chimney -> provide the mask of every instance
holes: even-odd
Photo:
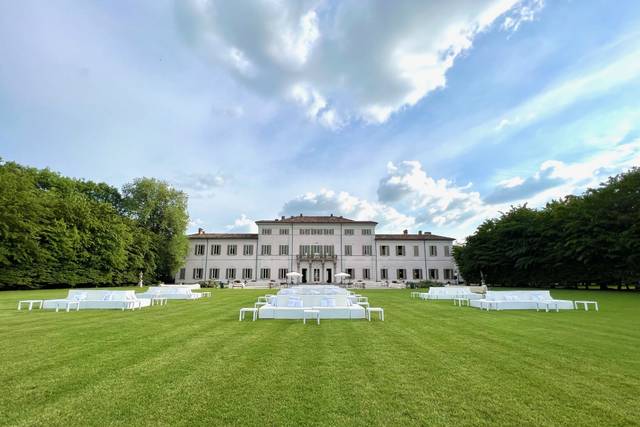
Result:
[[[303,215],[304,214],[300,213],[299,216],[302,217]]]
[[[331,212],[330,217],[333,217],[333,213],[332,214]]]
[[[403,229],[403,234],[406,235],[408,234],[408,230],[406,228],[404,231]]]
[[[283,214],[281,217],[281,220],[285,220],[285,216]]]
[[[422,235],[422,231],[420,229],[418,232],[418,235]]]
[[[198,235],[201,235],[205,233],[204,229],[202,228],[198,228]]]

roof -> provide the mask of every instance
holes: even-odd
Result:
[[[370,224],[374,225],[378,222],[370,221],[359,221],[346,218],[339,216],[330,215],[328,216],[305,216],[301,214],[300,216],[281,217],[280,219],[270,220],[264,220],[256,221],[256,224],[274,224],[278,223],[293,224],[302,223],[311,224],[334,223],[364,224]]]
[[[453,238],[436,235],[429,233],[424,233],[422,234],[376,234],[375,237],[376,240],[395,240],[418,241],[436,241],[447,240],[451,241],[456,240]]]
[[[258,235],[254,233],[199,233],[194,234],[188,235],[188,238],[201,239],[251,239],[258,240]]]

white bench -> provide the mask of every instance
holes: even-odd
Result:
[[[239,320],[240,321],[244,320],[246,312],[247,313],[252,313],[253,319],[253,321],[256,321],[258,312],[258,309],[254,307],[254,308],[248,307],[250,308],[242,308],[240,309]]]
[[[36,308],[42,309],[43,301],[44,300],[20,300],[18,303],[18,311],[21,311],[23,303],[24,304],[28,304],[28,311],[32,311],[34,304],[38,304],[40,306]]]
[[[588,305],[593,305],[595,309],[595,311],[599,311],[599,306],[597,301],[596,301],[577,300],[579,301],[574,301],[574,309],[578,309],[581,304],[584,306],[584,311],[589,311]]]
[[[487,291],[484,299],[474,300],[470,300],[470,306],[482,309],[486,309],[488,312],[492,308],[496,310],[510,310],[533,309],[538,310],[544,307],[547,311],[551,306],[558,311],[562,309],[574,309],[574,305],[572,301],[566,300],[558,300],[553,298],[548,290],[533,290],[529,291]]]

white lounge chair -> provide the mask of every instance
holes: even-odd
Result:
[[[130,309],[132,310],[138,308],[147,307],[151,304],[149,300],[139,299],[134,291],[112,290],[98,290],[92,289],[88,290],[80,289],[70,289],[66,298],[62,299],[45,300],[43,304],[43,309],[56,309],[68,307],[68,303],[78,303],[77,309],[119,309],[123,310]]]
[[[548,290],[536,290],[534,291],[487,291],[484,298],[470,301],[470,305],[473,307],[490,310],[503,310],[542,309],[565,310],[574,309],[574,305],[572,301],[566,300],[558,300],[553,298]]]
[[[199,293],[194,293],[190,288],[180,287],[151,287],[144,293],[137,294],[137,297],[141,299],[162,298],[170,299],[175,300],[192,300],[197,299],[203,296]]]
[[[426,300],[452,300],[458,298],[464,298],[472,300],[482,299],[482,295],[471,292],[471,290],[467,288],[459,287],[430,287],[428,292],[418,294],[419,298]]]

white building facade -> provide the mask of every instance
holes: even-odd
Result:
[[[200,229],[197,234],[189,235],[189,252],[184,265],[176,274],[175,281],[188,283],[210,280],[225,282],[237,280],[249,282],[287,282],[287,272],[297,272],[302,275],[298,282],[307,283],[336,283],[335,275],[341,272],[348,273],[353,281],[369,283],[415,282],[425,280],[454,283],[457,276],[457,269],[452,256],[452,246],[454,239],[429,233],[377,234],[375,230],[377,223],[372,221],[357,221],[337,216],[300,216],[257,221],[258,233],[207,233]]]

